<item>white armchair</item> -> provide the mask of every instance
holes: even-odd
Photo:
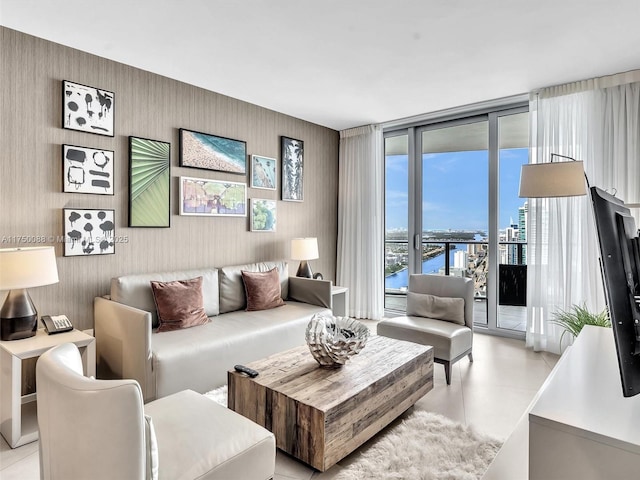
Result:
[[[75,344],[63,344],[44,353],[36,365],[38,422],[40,434],[40,478],[45,479],[172,479],[226,479],[235,478],[265,480],[273,477],[275,465],[275,439],[270,432],[236,413],[193,391],[186,390],[144,405],[140,386],[135,380],[97,380],[83,376],[81,358]]]
[[[406,316],[395,317],[383,320],[377,326],[377,334],[393,338],[433,346],[434,350],[434,361],[444,365],[447,385],[451,383],[451,365],[466,356],[473,362],[472,348],[473,342],[473,280],[466,278],[435,275],[415,274],[410,276],[407,303]]]

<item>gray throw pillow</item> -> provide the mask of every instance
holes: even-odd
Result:
[[[433,295],[408,292],[407,297],[407,307],[406,311],[407,315],[424,317],[447,321],[465,326],[464,311],[465,303],[463,298],[451,297],[441,297]]]

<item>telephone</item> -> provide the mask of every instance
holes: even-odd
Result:
[[[67,317],[64,315],[50,316],[46,315],[42,317],[42,321],[45,327],[45,329],[49,335],[68,331],[73,330],[73,326]]]

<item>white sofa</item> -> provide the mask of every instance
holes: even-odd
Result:
[[[123,276],[112,279],[110,297],[96,297],[94,305],[97,364],[97,377],[103,379],[128,378],[138,380],[146,402],[188,389],[203,393],[226,383],[228,370],[236,364],[244,364],[305,343],[304,335],[307,324],[315,313],[331,311],[331,282],[288,276],[288,266],[284,260],[214,268]],[[167,332],[156,333],[157,322],[155,306],[150,281],[168,281],[188,279],[203,276],[202,287],[205,311],[211,321],[205,325]],[[284,306],[269,310],[245,311],[246,299],[241,271],[267,271],[278,267]]]

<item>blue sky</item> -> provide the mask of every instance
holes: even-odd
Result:
[[[423,154],[423,229],[445,229],[486,230],[488,225],[488,151],[470,151],[432,154]],[[499,229],[509,227],[510,217],[516,224],[518,219],[518,208],[527,200],[518,197],[520,171],[521,165],[528,162],[528,148],[504,149],[500,151]],[[407,228],[408,194],[408,161],[406,156],[387,156],[386,161],[386,229]]]

